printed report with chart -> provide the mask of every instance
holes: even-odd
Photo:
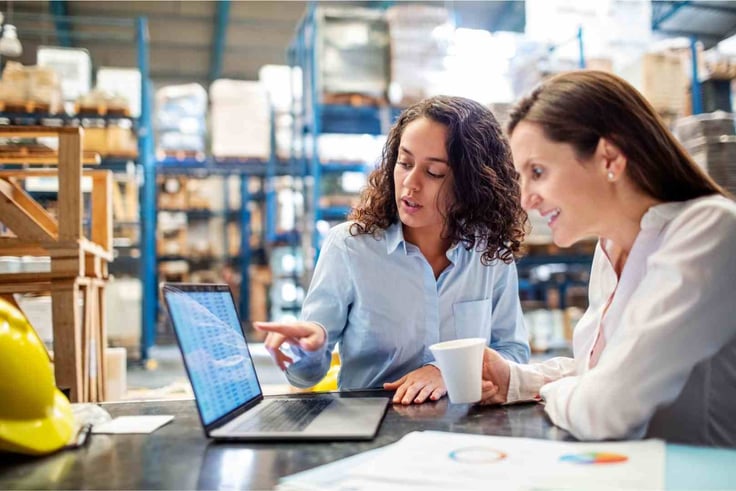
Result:
[[[278,489],[313,488],[336,490],[411,489],[461,489],[468,490],[509,489],[656,489],[664,489],[665,473],[665,442],[657,440],[587,443],[553,441],[523,438],[503,437],[426,431],[410,433],[394,444],[368,452],[365,458],[355,456],[344,460],[344,467],[338,461],[323,467],[330,472],[330,478],[316,469],[285,478]]]

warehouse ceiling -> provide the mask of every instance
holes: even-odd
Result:
[[[257,80],[259,67],[266,64],[285,64],[287,48],[299,21],[305,12],[306,2],[294,1],[285,2],[237,1],[230,2],[184,1],[43,1],[12,2],[12,14],[8,8],[8,2],[0,2],[0,10],[6,15],[6,22],[15,24],[25,51],[21,59],[24,64],[35,64],[36,46],[44,45],[83,47],[88,49],[95,66],[136,67],[137,60],[134,28],[109,25],[99,26],[91,24],[90,17],[119,18],[129,19],[141,16],[147,16],[150,36],[150,63],[151,79],[160,82],[207,82],[215,72],[221,77]],[[53,14],[69,15],[78,19],[67,24],[54,22]],[[223,18],[225,26],[220,27]]]
[[[136,67],[137,63],[134,28],[117,26],[112,21],[102,26],[92,24],[92,17],[131,19],[140,16],[147,16],[150,35],[150,72],[154,82],[207,82],[214,78],[257,79],[259,67],[266,64],[286,64],[288,47],[300,20],[306,11],[308,2],[299,1],[75,1],[0,1],[0,9],[5,15],[5,22],[16,25],[25,52],[19,60],[25,64],[35,64],[36,47],[40,45],[83,47],[89,50],[94,66]],[[450,7],[458,26],[496,30],[524,31],[524,1],[433,1],[428,3]],[[322,4],[385,7],[398,2],[345,2],[329,1]],[[74,16],[74,20],[67,23],[54,19],[55,15]]]
[[[36,47],[42,45],[84,47],[89,50],[95,66],[136,67],[137,63],[134,27],[116,25],[114,19],[132,19],[144,15],[148,20],[150,36],[150,71],[153,82],[208,82],[214,78],[257,79],[259,67],[268,64],[286,64],[288,48],[300,19],[305,15],[309,1],[78,1],[53,0],[48,1],[0,1],[0,12],[5,13],[5,22],[16,25],[25,52],[19,60],[25,64],[35,64]],[[652,1],[652,27],[664,35],[695,35],[708,47],[736,32],[736,1]],[[525,1],[483,1],[445,0],[447,1],[411,2],[445,6],[450,9],[457,26],[498,31],[523,32],[525,25]],[[385,8],[399,1],[325,1],[320,4]],[[102,17],[113,21],[101,26],[94,24],[93,19]],[[64,23],[54,16],[74,16],[72,22]]]
[[[652,2],[652,29],[666,36],[694,36],[703,43],[706,49],[713,46],[722,40],[736,34],[736,2],[732,1],[660,1]]]

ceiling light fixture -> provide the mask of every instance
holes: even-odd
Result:
[[[0,26],[2,26],[2,35],[0,38],[0,56],[17,57],[21,55],[23,51],[22,46],[19,39],[18,39],[16,27],[12,24],[3,24],[5,17],[0,11]],[[7,1],[8,15],[7,20],[12,23],[13,15],[13,4],[12,0]]]
[[[0,56],[17,57],[21,55],[23,51],[21,43],[18,38],[16,28],[14,25],[6,24],[2,28],[2,37],[0,37]]]

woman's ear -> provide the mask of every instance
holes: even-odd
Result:
[[[617,181],[623,177],[627,163],[627,158],[616,144],[605,138],[600,137],[596,151],[597,160],[600,164],[601,170],[605,175],[607,180],[611,182]]]

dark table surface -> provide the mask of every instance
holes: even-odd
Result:
[[[551,425],[540,404],[529,404],[500,407],[449,404],[446,397],[440,401],[410,406],[390,405],[376,438],[372,441],[360,442],[215,443],[204,436],[193,400],[116,403],[103,405],[113,416],[170,414],[175,416],[175,420],[149,435],[123,435],[93,434],[85,447],[40,458],[0,455],[0,489],[210,489],[219,488],[244,489],[272,489],[281,477],[305,470],[365,451],[395,442],[412,431],[425,430],[562,440],[572,439],[567,433]],[[368,394],[358,392],[353,395],[382,395],[375,392]]]

